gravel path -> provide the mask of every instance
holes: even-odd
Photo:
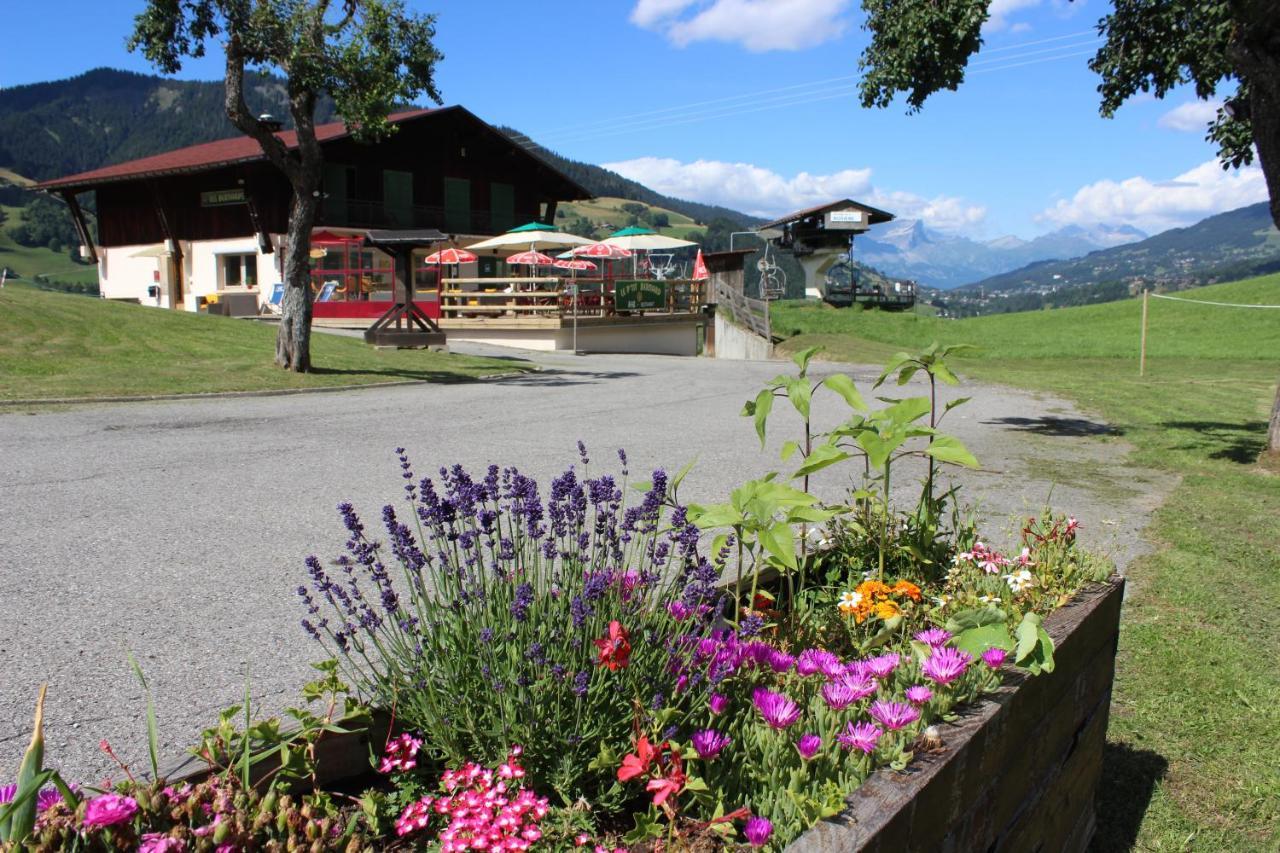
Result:
[[[770,469],[788,421],[780,403],[768,452],[759,452],[749,421],[738,416],[743,401],[787,364],[641,356],[529,355],[545,367],[539,374],[488,383],[386,388],[320,395],[79,407],[49,413],[0,413],[0,697],[0,783],[14,774],[25,744],[38,683],[49,682],[47,759],[70,779],[99,783],[114,767],[96,746],[104,736],[139,771],[146,768],[142,696],[125,660],[131,649],[141,662],[156,694],[163,754],[178,758],[220,709],[241,700],[247,669],[255,701],[271,713],[296,700],[318,650],[297,625],[302,610],[291,590],[304,580],[303,556],[336,554],[344,538],[334,506],[349,499],[374,523],[381,505],[399,499],[401,482],[391,449],[404,445],[422,474],[446,464],[515,464],[543,481],[574,460],[576,439],[586,440],[595,462],[613,463],[615,447],[628,449],[633,475],[698,459],[681,493],[687,501],[722,500],[737,482]],[[974,401],[952,413],[947,424],[988,467],[960,478],[1000,540],[1014,529],[1013,519],[1051,503],[1081,518],[1088,547],[1112,553],[1122,565],[1142,549],[1140,529],[1171,484],[1167,479],[1126,465],[1127,445],[1062,401],[994,386],[964,386]],[[834,496],[847,480],[833,471],[815,488]],[[875,371],[854,368],[860,387],[867,391]],[[831,402],[817,410],[828,421],[840,413]]]

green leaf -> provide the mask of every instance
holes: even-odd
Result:
[[[856,387],[853,379],[846,374],[834,374],[823,379],[822,384],[842,397],[849,406],[858,411],[867,411],[867,404]]]
[[[976,469],[980,466],[977,460],[967,449],[959,439],[948,435],[940,435],[935,437],[926,449],[925,453],[945,463],[957,464]]]
[[[889,361],[872,387],[879,388],[888,377],[913,358],[907,353],[903,352],[897,352]]]
[[[780,457],[784,461],[799,450],[799,446],[796,441],[788,440],[782,445]]]
[[[989,648],[996,647],[1009,651],[1013,644],[1005,624],[990,624],[967,629],[957,634],[953,643],[956,648],[968,654],[976,660]]]
[[[856,441],[867,455],[870,465],[877,470],[883,470],[888,459],[901,441],[886,440],[874,431],[866,430],[858,435]]]
[[[851,458],[850,454],[831,444],[824,444],[816,448],[797,469],[792,478],[808,475],[842,461]]]
[[[973,398],[970,397],[961,397],[947,402],[944,407],[943,415],[955,408],[968,402]]]
[[[984,607],[958,612],[952,615],[945,624],[946,630],[953,634],[958,634],[968,629],[992,624],[1003,623],[1007,620],[1007,616],[1000,608],[993,606]]]
[[[813,387],[807,378],[800,377],[789,380],[787,384],[787,394],[794,408],[804,420],[808,421],[810,417],[811,399]]]
[[[635,828],[624,836],[624,841],[629,844],[638,844],[652,838],[660,836],[663,831],[661,823],[651,812],[636,812],[634,816]]]
[[[740,526],[744,520],[743,513],[731,505],[720,504],[707,506],[695,505],[690,505],[688,509],[688,517],[699,528],[705,529],[728,526]]]
[[[145,678],[142,668],[130,650],[127,656],[130,664],[144,691],[146,699],[146,721],[148,740],[148,749],[153,779],[160,779],[159,763],[158,728],[156,717],[154,697]]]
[[[766,434],[766,422],[772,407],[774,396],[771,390],[762,390],[757,396],[753,409],[755,430],[761,442],[761,447],[765,446]]]
[[[694,457],[680,469],[678,473],[671,479],[671,487],[673,490],[678,488],[681,483],[690,472],[697,461],[697,457]]]
[[[959,385],[960,381],[942,361],[937,361],[932,366],[930,372],[945,383],[952,386]]]
[[[782,522],[770,525],[759,533],[760,542],[770,554],[790,569],[798,569],[794,532],[790,524]]]
[[[807,373],[808,366],[813,356],[825,348],[821,346],[813,346],[801,350],[794,354],[792,359],[799,369],[802,377]]]
[[[897,384],[900,386],[906,385],[914,375],[921,368],[915,364],[910,364],[902,368],[898,375]]]

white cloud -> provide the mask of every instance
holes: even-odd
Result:
[[[931,199],[900,191],[883,191],[872,185],[870,169],[848,169],[824,175],[801,172],[789,177],[753,164],[705,160],[684,163],[672,158],[643,157],[632,160],[601,164],[606,168],[644,184],[664,194],[705,203],[721,205],[762,217],[772,217],[847,197],[889,210],[899,217],[923,219],[927,225],[938,230],[953,231],[978,225],[985,217],[986,209],[953,197],[939,196]]]
[[[1153,181],[1140,175],[1121,181],[1103,180],[1081,187],[1071,199],[1061,199],[1037,216],[1038,221],[1058,226],[1073,224],[1131,224],[1151,233],[1192,224],[1207,216],[1268,199],[1264,176],[1256,164],[1245,168],[1224,171],[1217,160],[1209,160],[1169,180]]]
[[[993,32],[1002,30],[1010,26],[1009,17],[1020,10],[1038,6],[1041,0],[992,0],[988,10],[989,16],[984,26],[984,31]],[[1024,24],[1015,24],[1010,31],[1017,32],[1023,32],[1030,27]]]
[[[1217,101],[1194,100],[1179,105],[1161,115],[1157,122],[1158,126],[1176,131],[1193,132],[1205,132],[1208,123],[1214,120],[1221,102]]]
[[[850,0],[637,0],[629,18],[635,25],[663,33],[669,41],[680,47],[701,41],[720,41],[739,44],[752,52],[779,50],[802,50],[839,37],[847,30],[849,21],[843,15],[850,5]]]

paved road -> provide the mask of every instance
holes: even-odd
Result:
[[[286,397],[79,407],[44,413],[0,412],[0,784],[16,772],[38,683],[49,682],[48,757],[71,779],[98,783],[114,768],[96,746],[104,736],[138,769],[146,769],[142,695],[126,663],[127,650],[138,655],[156,692],[164,753],[179,757],[217,710],[240,700],[248,670],[254,698],[273,713],[294,699],[319,651],[297,626],[301,610],[291,590],[304,580],[303,556],[336,554],[344,538],[333,507],[349,498],[373,520],[384,502],[399,500],[400,481],[391,449],[405,445],[423,473],[445,464],[516,464],[543,479],[572,462],[579,437],[601,463],[625,446],[636,472],[698,460],[682,495],[688,500],[719,500],[740,479],[768,470],[781,436],[761,454],[748,421],[737,416],[743,402],[781,365],[658,357],[541,355],[544,373],[484,384],[403,387]],[[1063,402],[996,387],[966,387],[975,400],[955,413],[951,425],[990,470],[964,478],[995,528],[1051,499],[1082,518],[1091,545],[1111,550],[1123,562],[1141,546],[1138,530],[1168,484],[1123,465],[1126,446]],[[841,480],[833,474],[823,489],[838,492]],[[853,371],[865,389],[870,372]]]

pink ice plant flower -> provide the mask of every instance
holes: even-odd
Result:
[[[16,783],[12,783],[5,785],[0,785],[0,805],[6,804],[13,801],[16,795],[17,787]]]
[[[422,740],[408,733],[404,733],[388,742],[385,749],[385,754],[379,765],[379,772],[386,774],[395,771],[407,771],[416,767],[416,757],[423,744]]]
[[[844,732],[837,736],[837,740],[847,749],[857,749],[867,754],[872,753],[875,749],[879,739],[883,734],[883,730],[871,722],[865,722],[849,723]]]
[[[710,711],[714,714],[719,715],[723,713],[727,708],[729,704],[729,698],[721,694],[712,694],[709,698],[708,703]]]
[[[917,705],[921,705],[925,704],[931,700],[933,696],[932,690],[928,687],[921,684],[917,684],[907,688],[905,692],[905,696],[910,703]]]
[[[822,697],[827,706],[833,710],[841,710],[856,702],[860,698],[848,679],[835,680],[824,683],[820,691]]]
[[[952,635],[950,632],[938,627],[932,627],[914,634],[914,639],[930,647],[936,647],[944,645],[951,639]]]
[[[813,758],[817,753],[821,747],[822,742],[820,735],[809,733],[800,737],[796,743],[796,748],[803,760],[807,761]]]
[[[890,730],[900,730],[920,718],[920,709],[910,704],[882,700],[873,703],[868,711],[869,715]]]
[[[999,669],[1004,663],[1008,654],[1004,649],[997,647],[990,647],[982,655],[983,662],[992,670]]]
[[[796,663],[796,671],[802,676],[809,676],[820,673],[826,674],[838,667],[842,667],[838,657],[829,651],[818,649],[807,649],[800,653]]]
[[[891,675],[898,665],[900,660],[899,654],[895,653],[887,653],[867,660],[867,667],[871,674],[878,679],[883,679]]]
[[[733,740],[723,733],[712,729],[706,729],[694,733],[691,738],[691,742],[700,759],[708,761],[714,760]]]
[[[767,819],[756,815],[747,820],[744,829],[744,834],[751,847],[763,847],[768,841],[773,831],[773,824]]]
[[[83,820],[84,826],[91,828],[111,826],[129,821],[138,811],[138,803],[131,797],[113,793],[107,793],[94,798],[88,802]]]
[[[186,842],[182,839],[173,837],[157,832],[143,834],[136,853],[186,853],[187,849]]]
[[[922,674],[939,685],[947,685],[963,674],[972,659],[968,654],[949,647],[941,647],[934,650],[930,657],[925,660],[921,668]]]
[[[797,722],[801,714],[801,710],[797,704],[783,694],[776,693],[763,688],[757,688],[753,693],[753,703],[766,723],[773,728],[778,730],[786,728]]]
[[[795,664],[795,657],[781,650],[772,649],[767,657],[767,663],[771,670],[776,673],[781,674],[788,672]]]

